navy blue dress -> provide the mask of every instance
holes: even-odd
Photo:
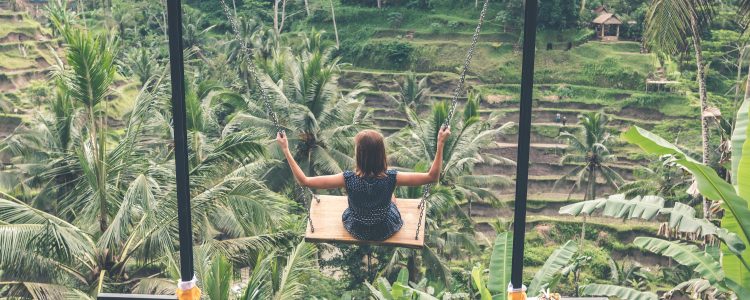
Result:
[[[356,238],[362,240],[382,241],[390,237],[401,229],[403,222],[399,211],[392,201],[392,197],[396,184],[396,170],[386,170],[386,176],[378,178],[363,178],[358,176],[352,171],[345,171],[343,175],[348,196],[349,207],[344,211],[342,218],[344,226],[349,233]]]

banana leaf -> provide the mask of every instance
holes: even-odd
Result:
[[[534,295],[547,285],[555,280],[555,278],[560,272],[564,268],[569,264],[571,260],[578,250],[577,243],[571,240],[570,239],[567,243],[554,251],[544,264],[541,269],[538,270],[529,286],[528,290],[531,295]]]
[[[487,287],[493,295],[493,300],[505,300],[507,297],[507,286],[510,281],[511,273],[512,249],[513,242],[512,239],[512,234],[508,232],[497,234],[494,244],[492,255],[490,259],[489,272],[490,275],[488,281]]]
[[[642,292],[631,288],[619,286],[602,284],[590,284],[583,286],[582,295],[587,296],[596,296],[617,297],[617,299],[628,300],[658,300],[658,296],[651,292]]]
[[[705,279],[714,284],[719,284],[724,280],[725,275],[719,262],[705,252],[700,250],[697,246],[686,244],[681,242],[669,241],[656,238],[646,237],[638,237],[633,242],[636,246],[653,253],[669,257],[673,259],[680,264],[691,268]]]
[[[745,99],[737,114],[735,127],[732,136],[732,168],[731,173],[732,181],[735,186],[740,197],[744,199],[750,199],[750,159],[750,143],[747,142],[747,136],[750,132],[747,130],[750,125],[748,111],[750,108],[750,102]],[[750,272],[746,264],[750,259],[750,251],[744,251],[744,253],[739,253],[727,245],[726,250],[727,254],[736,254],[734,255],[725,255],[722,261],[727,277],[745,289],[750,289]],[[722,227],[731,232],[735,232],[739,235],[739,239],[746,244],[748,243],[748,237],[747,233],[742,234],[738,216],[732,211],[726,209],[722,222]],[[743,222],[750,222],[750,221],[744,218]]]

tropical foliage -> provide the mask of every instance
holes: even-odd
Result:
[[[238,21],[238,35],[217,1],[182,0],[186,103],[194,270],[205,299],[505,299],[510,276],[514,191],[518,135],[514,133],[521,73],[523,2],[491,0],[466,81],[467,92],[452,97],[481,2],[348,0],[336,1],[221,1]],[[740,299],[750,292],[748,237],[748,103],[747,58],[750,40],[745,37],[750,1],[656,0],[597,1],[551,0],[540,2],[537,36],[537,50],[529,167],[527,211],[523,278],[530,296],[596,296],[623,299]],[[166,1],[116,0],[94,1],[0,1],[0,299],[94,299],[99,292],[173,294],[180,276],[170,82]],[[387,138],[389,164],[400,171],[425,172],[434,155],[437,130],[445,124],[454,131],[447,144],[440,181],[428,192],[424,249],[408,249],[365,245],[309,244],[302,242],[309,192],[296,186],[272,138],[279,129],[289,133],[293,154],[308,175],[334,174],[352,167],[353,135],[365,128],[380,129]],[[622,22],[619,26],[592,27],[591,20],[609,12]],[[424,187],[400,187],[397,197],[420,198]],[[560,124],[556,114],[579,121]],[[343,190],[318,191],[314,193],[344,194]]]

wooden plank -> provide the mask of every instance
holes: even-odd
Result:
[[[401,230],[388,239],[383,241],[371,241],[359,240],[355,238],[344,228],[342,220],[342,215],[348,204],[346,196],[339,196],[319,195],[320,202],[312,201],[310,212],[310,217],[314,227],[315,231],[311,231],[310,225],[308,222],[305,236],[305,240],[309,242],[333,242],[357,244],[366,244],[415,248],[422,248],[424,244],[424,228],[425,217],[421,221],[421,228],[418,238],[415,239],[416,230],[420,212],[419,205],[420,199],[397,199],[396,204],[401,214],[404,223]]]

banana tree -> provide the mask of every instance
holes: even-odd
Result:
[[[629,288],[620,286],[603,284],[590,284],[583,287],[582,294],[585,296],[598,296],[617,297],[618,299],[629,300],[657,300],[658,296],[651,292],[644,292]]]
[[[717,259],[707,252],[704,252],[695,245],[677,241],[671,241],[650,237],[638,237],[633,242],[636,246],[644,250],[657,254],[669,257],[679,264],[690,268],[701,277],[700,278],[692,279],[675,287],[675,290],[683,290],[684,287],[697,282],[704,283],[704,287],[712,290],[717,293],[722,291],[733,290],[739,295],[743,295],[742,287],[738,286],[726,277],[721,265]],[[657,295],[651,292],[643,292],[632,288],[614,285],[600,284],[589,284],[584,287],[582,291],[582,295],[593,296],[602,296],[615,297],[626,300],[654,300],[658,299]]]
[[[472,290],[477,292],[477,298],[483,300],[507,300],[507,286],[510,281],[511,273],[512,247],[512,234],[508,232],[497,234],[494,244],[488,270],[479,264],[472,268],[471,272]],[[561,279],[564,278],[578,252],[578,248],[575,242],[569,241],[553,252],[540,270],[535,274],[529,287],[532,295],[547,289],[554,289]],[[418,289],[410,288],[408,284],[408,273],[402,269],[396,282],[392,284],[382,277],[377,279],[374,284],[366,283],[372,295],[377,299],[435,299],[433,295],[428,290],[420,292]],[[444,299],[455,299],[451,297],[465,299],[469,295],[446,293],[436,293]],[[485,281],[485,273],[488,273],[489,280]]]
[[[657,196],[638,196],[628,200],[624,194],[616,194],[609,197],[579,202],[561,207],[559,213],[575,216],[584,215],[590,215],[600,209],[602,216],[625,220],[640,219],[651,221],[660,215],[670,215],[666,225],[671,230],[681,233],[695,234],[702,238],[711,235],[724,242],[726,246],[740,252],[746,248],[745,244],[739,236],[704,219],[696,217],[696,212],[694,208],[682,203],[677,203],[671,208],[664,207],[665,200]]]
[[[388,282],[385,278],[380,277],[375,281],[374,285],[366,282],[365,284],[373,297],[378,300],[407,300],[418,299],[422,300],[453,299],[464,299],[469,295],[463,294],[453,294],[444,291],[436,292],[436,289],[427,285],[427,280],[424,279],[418,283],[409,283],[409,273],[407,269],[402,269],[399,273],[396,281],[392,284]]]
[[[733,247],[725,245],[725,254],[722,260],[723,271],[727,274],[718,284],[731,290],[738,294],[750,294],[750,267],[747,261],[749,255],[744,246],[750,233],[750,208],[746,199],[750,198],[750,144],[746,142],[747,127],[744,128],[744,135],[735,132],[733,139],[733,145],[743,145],[734,149],[732,160],[732,178],[736,179],[737,184],[734,186],[720,177],[713,169],[688,156],[671,143],[652,133],[636,126],[623,133],[623,138],[627,141],[637,145],[647,152],[655,155],[668,156],[672,162],[680,166],[692,174],[695,178],[699,192],[708,199],[721,202],[725,212],[725,216],[722,221],[722,227],[732,233],[738,235],[743,242],[743,247]],[[742,113],[747,109],[747,105],[743,105]]]
[[[492,255],[490,259],[489,280],[486,285],[483,283],[482,276],[484,272],[481,266],[474,267],[472,271],[472,280],[475,288],[479,293],[479,298],[483,300],[503,300],[507,299],[507,286],[510,281],[511,271],[512,249],[512,235],[507,232],[499,234],[496,238]],[[565,277],[570,269],[572,261],[577,257],[578,247],[574,241],[569,241],[553,252],[541,268],[534,275],[528,289],[530,295],[536,295],[550,289],[554,289],[563,277]]]
[[[511,272],[512,250],[512,236],[508,231],[497,235],[494,245],[492,254],[490,258],[489,269],[489,278],[486,286],[482,279],[483,269],[481,265],[473,267],[471,275],[474,286],[479,292],[481,300],[503,300],[507,299],[507,283],[510,282]]]
[[[316,269],[316,262],[315,260],[317,249],[312,245],[301,241],[288,256],[271,255],[263,256],[259,256],[257,263],[253,271],[247,287],[241,299],[245,300],[256,299],[297,299],[302,298],[308,287],[306,283],[310,276]]]

